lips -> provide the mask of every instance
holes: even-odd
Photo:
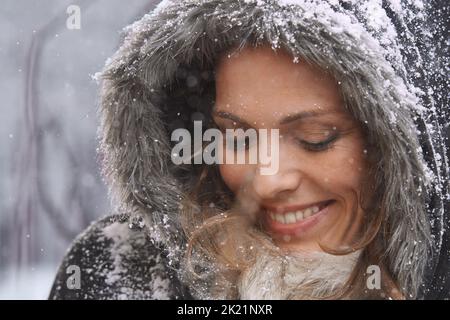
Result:
[[[315,225],[328,213],[328,209],[331,204],[334,203],[334,200],[329,200],[325,201],[305,205],[282,207],[265,207],[266,216],[266,224],[270,232],[275,234],[297,236],[301,235],[310,229]]]

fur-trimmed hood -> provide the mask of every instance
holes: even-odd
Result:
[[[380,166],[386,186],[386,196],[393,205],[385,220],[390,237],[385,239],[388,267],[410,298],[422,297],[429,298],[450,297],[448,209],[448,169],[439,114],[445,108],[430,94],[440,88],[433,88],[431,81],[436,66],[428,33],[424,8],[420,1],[383,1],[255,0],[179,0],[162,2],[155,10],[127,28],[123,44],[106,65],[101,75],[102,84],[101,99],[100,153],[104,172],[117,212],[130,214],[131,224],[144,226],[154,241],[166,252],[170,267],[178,271],[186,246],[178,215],[182,194],[191,188],[196,174],[194,170],[181,172],[171,161],[170,130],[191,121],[193,113],[207,110],[213,99],[214,64],[221,53],[231,48],[268,43],[275,49],[287,49],[295,59],[305,59],[328,69],[340,82],[348,106],[370,133],[384,159]],[[195,86],[189,85],[188,77],[195,80]],[[418,208],[425,203],[424,210]]]

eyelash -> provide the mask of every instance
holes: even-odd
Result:
[[[323,141],[322,141],[315,143],[310,142],[298,139],[297,140],[305,149],[309,151],[316,152],[324,151],[330,148],[335,141],[339,138],[339,135],[335,135]]]
[[[315,152],[319,152],[324,151],[332,147],[332,144],[341,136],[337,134],[325,140],[315,143],[310,142],[296,138],[297,142],[308,151]],[[248,150],[249,148],[249,143],[247,137],[244,142],[245,144],[244,150]],[[234,149],[236,150],[237,143],[238,139],[239,138],[235,137],[233,143]],[[225,130],[216,126],[222,131],[224,135],[225,134]]]

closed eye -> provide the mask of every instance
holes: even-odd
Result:
[[[304,148],[309,151],[317,152],[322,151],[324,151],[331,147],[334,142],[339,138],[339,135],[335,135],[328,138],[328,139],[317,142],[313,142],[300,139],[296,139],[299,144]]]

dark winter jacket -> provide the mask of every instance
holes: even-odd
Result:
[[[129,217],[125,215],[114,215],[102,219],[94,223],[84,232],[78,236],[62,263],[57,275],[50,294],[50,299],[182,299],[190,299],[189,291],[178,281],[175,271],[169,266],[165,252],[156,246],[148,234],[144,232],[138,225],[134,226],[129,224]],[[80,271],[79,286],[77,287],[74,279],[75,273],[69,266],[78,266]]]
[[[181,126],[187,127],[194,113],[207,114],[214,97],[214,65],[221,53],[231,48],[268,43],[275,49],[280,47],[303,59],[328,68],[339,79],[344,94],[351,98],[348,105],[363,106],[359,120],[371,134],[370,138],[383,156],[379,167],[386,182],[386,195],[397,208],[386,214],[387,234],[392,235],[386,240],[388,268],[402,288],[418,288],[406,298],[450,298],[450,256],[448,162],[445,150],[442,125],[447,107],[444,91],[435,80],[441,66],[430,37],[424,6],[421,1],[360,1],[355,6],[352,1],[280,0],[166,0],[152,12],[127,28],[127,34],[121,47],[108,62],[102,74],[100,142],[104,173],[116,205],[114,211],[117,215],[96,222],[77,238],[62,263],[50,295],[50,299],[149,299],[208,298],[206,294],[183,282],[180,266],[186,250],[186,241],[178,216],[181,195],[191,189],[197,174],[194,169],[180,170],[171,162],[170,131]],[[72,274],[67,268],[72,265],[80,266],[81,289],[71,289],[67,282]],[[191,85],[194,76],[196,85]]]

